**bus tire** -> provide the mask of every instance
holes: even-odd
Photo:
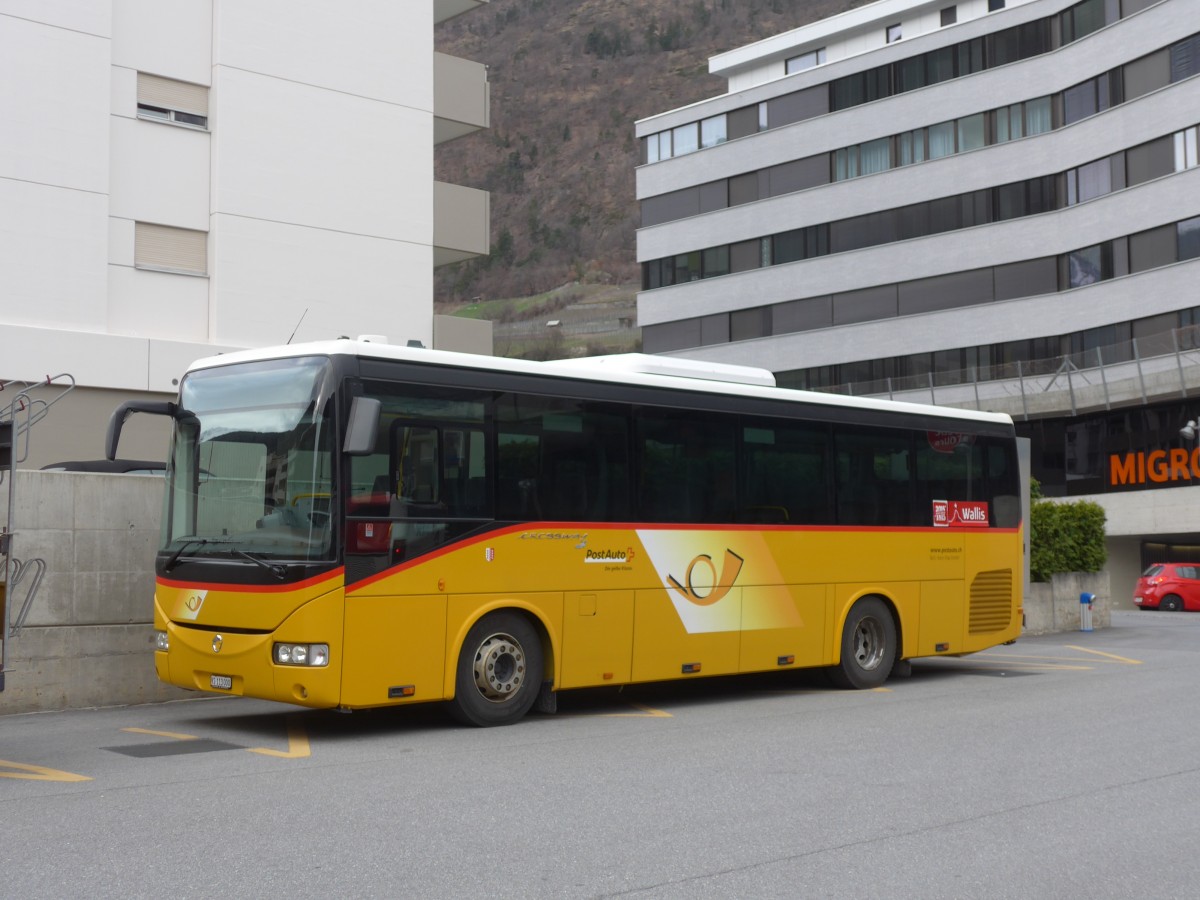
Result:
[[[539,636],[526,617],[512,611],[501,611],[484,616],[468,632],[457,662],[455,696],[450,708],[452,715],[462,723],[482,727],[512,724],[522,718],[535,702],[541,685],[543,672],[543,652]]]
[[[895,622],[886,604],[877,597],[866,597],[857,601],[848,614],[841,637],[841,663],[829,670],[830,678],[836,686],[848,689],[869,689],[881,686],[889,676],[897,658],[897,631]]]

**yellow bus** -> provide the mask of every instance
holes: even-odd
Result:
[[[477,726],[509,724],[533,708],[553,711],[557,690],[823,666],[842,687],[881,686],[896,665],[917,657],[967,654],[1016,639],[1021,628],[1022,544],[1021,488],[1012,421],[1001,415],[780,389],[768,371],[633,354],[541,363],[343,340],[229,354],[196,362],[182,379],[178,403],[131,401],[114,412],[107,437],[110,458],[130,412],[162,413],[174,419],[154,603],[156,672],[162,680],[185,688],[342,710],[446,700],[457,718]]]

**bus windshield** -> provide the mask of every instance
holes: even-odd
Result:
[[[161,550],[168,554],[167,570],[183,556],[248,560],[252,562],[328,560],[333,557],[332,524],[333,455],[332,386],[330,360],[321,356],[237,364],[190,373],[182,383],[180,398],[186,412],[176,421],[168,467],[168,485]]]

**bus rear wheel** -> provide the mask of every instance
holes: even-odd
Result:
[[[890,674],[897,657],[897,635],[895,623],[889,610],[882,600],[868,596],[856,602],[847,617],[841,639],[841,663],[830,670],[830,678],[836,686],[849,689],[868,689],[881,686]]]
[[[496,612],[481,618],[469,631],[461,649],[457,665],[455,696],[450,709],[454,717],[465,724],[484,727],[512,724],[524,716],[535,702],[541,683],[543,670],[542,647],[536,631],[525,617],[513,612]]]

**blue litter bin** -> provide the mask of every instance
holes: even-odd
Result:
[[[1093,632],[1092,616],[1093,604],[1096,595],[1088,592],[1084,592],[1080,594],[1081,632]]]

